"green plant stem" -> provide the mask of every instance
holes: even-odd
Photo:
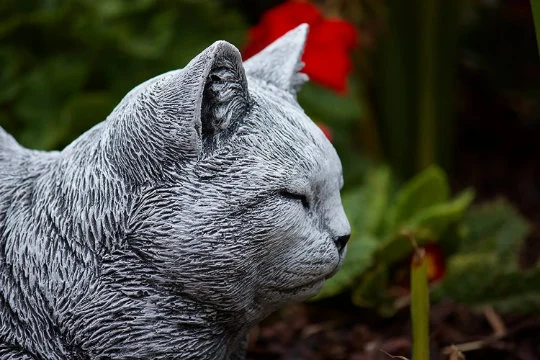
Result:
[[[540,56],[540,0],[531,0],[532,13],[534,22],[538,49]]]
[[[359,86],[358,97],[361,104],[363,114],[362,119],[361,131],[360,136],[366,152],[372,159],[379,161],[383,161],[384,157],[380,137],[374,115],[371,102],[369,99],[369,94],[364,81],[363,78],[359,77]]]
[[[420,38],[420,56],[418,60],[419,91],[418,136],[417,170],[423,169],[435,162],[437,153],[436,145],[437,137],[437,132],[436,92],[436,51],[438,12],[438,0],[421,0],[421,5],[418,9],[421,15],[419,20],[421,22],[419,34]]]
[[[416,248],[411,266],[411,313],[413,341],[413,360],[429,360],[429,293],[427,273],[427,265],[425,259],[425,253],[423,248]]]

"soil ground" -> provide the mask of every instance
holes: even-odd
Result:
[[[375,360],[392,359],[388,354],[410,358],[411,354],[410,319],[407,308],[390,319],[377,318],[371,311],[355,308],[345,303],[339,305],[339,299],[331,302],[310,303],[291,306],[272,316],[252,331],[247,359],[252,360],[342,360]],[[448,359],[447,351],[452,344],[462,347],[467,360],[489,359],[494,360],[540,360],[540,316],[509,316],[499,317],[495,315],[495,327],[491,324],[485,314],[456,304],[444,302],[431,307],[431,360]],[[502,321],[503,327],[498,329],[497,320]]]

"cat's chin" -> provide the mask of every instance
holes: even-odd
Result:
[[[269,290],[280,298],[287,298],[291,300],[296,300],[300,301],[314,296],[318,294],[322,288],[327,277],[324,277],[319,279],[313,280],[297,286],[289,288],[276,288]]]

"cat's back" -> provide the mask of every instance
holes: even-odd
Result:
[[[20,146],[13,137],[6,132],[1,126],[0,128],[0,169],[7,165],[7,164],[13,156],[14,154]],[[2,172],[0,172],[0,177],[2,176]]]
[[[2,201],[8,193],[12,186],[12,183],[17,183],[17,175],[23,172],[24,160],[27,156],[27,150],[20,146],[13,137],[0,127],[0,206],[0,210]]]
[[[13,206],[14,196],[17,193],[31,187],[33,180],[43,172],[46,168],[45,164],[49,162],[51,158],[55,157],[55,152],[51,153],[27,149],[18,144],[16,140],[2,128],[0,126],[0,227],[10,206]]]

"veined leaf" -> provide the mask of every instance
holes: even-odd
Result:
[[[537,0],[531,0],[532,13],[534,22],[538,49],[540,55],[540,2]]]
[[[433,292],[433,298],[437,300],[444,298],[450,298],[460,302],[470,303],[481,298],[487,293],[496,275],[496,269],[498,261],[495,253],[486,253],[462,254],[452,256],[448,259],[446,267],[446,273],[442,282],[436,286]]]
[[[395,205],[391,212],[388,224],[391,229],[395,230],[403,224],[414,217],[417,213],[431,206],[443,203],[449,199],[450,191],[447,178],[444,172],[438,167],[432,166],[422,172],[409,181],[400,191],[397,196]]]
[[[500,312],[527,313],[540,311],[540,265],[528,270],[507,270],[500,266],[501,260],[493,253],[460,254],[451,257],[447,265],[447,273],[442,283],[435,287],[433,293],[434,298],[439,300],[443,298],[451,299],[457,302],[475,306],[481,306],[490,305]]]
[[[334,123],[349,124],[355,121],[360,117],[362,113],[359,101],[355,96],[355,92],[351,91],[345,96],[337,94],[333,91],[322,86],[320,86],[312,82],[309,82],[303,85],[302,89],[298,94],[299,103],[305,108],[310,117],[317,119],[332,119]]]
[[[413,249],[409,236],[407,234],[414,236],[416,243],[420,246],[424,245],[429,242],[436,240],[436,235],[426,228],[419,228],[415,229],[404,227],[391,236],[385,239],[379,247],[375,255],[375,262],[377,263],[392,264],[410,255]]]
[[[468,190],[459,195],[451,201],[442,203],[438,203],[419,210],[390,236],[386,238],[377,251],[376,261],[391,264],[407,256],[411,253],[412,249],[409,238],[405,234],[413,235],[419,247],[431,241],[437,241],[451,225],[457,223],[463,216],[466,210],[473,200],[474,195],[472,191]]]
[[[389,276],[387,267],[381,264],[369,270],[360,280],[357,287],[353,290],[352,297],[352,301],[356,306],[365,307],[374,307],[384,303],[389,297],[387,293],[387,288],[389,280]]]
[[[500,258],[502,262],[498,265],[508,269],[517,268],[517,258],[520,246],[530,230],[530,224],[506,201],[501,199],[496,201],[473,208],[464,215],[463,224],[465,231],[465,237],[461,243],[458,251],[466,253],[477,252],[495,252]]]
[[[407,222],[407,226],[413,229],[425,228],[432,232],[433,235],[438,238],[444,233],[451,224],[456,222],[463,218],[465,212],[472,202],[474,198],[474,192],[471,190],[466,190],[449,202],[434,205],[420,211],[411,219]]]
[[[369,172],[366,176],[366,180],[364,185],[354,191],[344,194],[343,199],[343,205],[348,218],[353,228],[359,233],[364,233],[375,234],[380,226],[388,206],[390,191],[390,169],[387,167],[380,167]]]

